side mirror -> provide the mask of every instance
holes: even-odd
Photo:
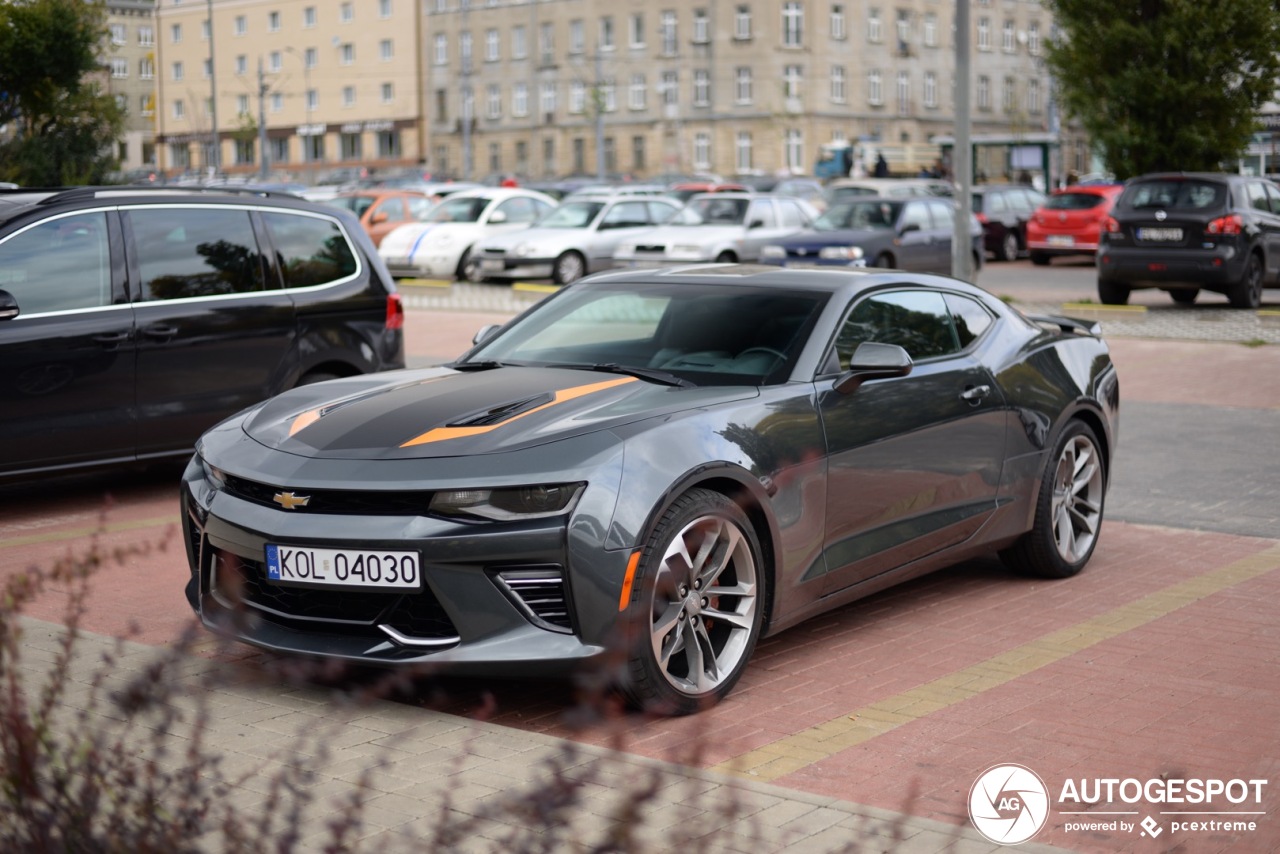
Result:
[[[868,380],[901,377],[911,373],[913,366],[912,360],[906,350],[897,345],[874,342],[862,342],[852,356],[849,370],[836,379],[833,389],[844,395],[852,394],[864,382]]]
[[[903,235],[913,232],[917,232],[921,230],[919,223],[908,223],[902,226],[899,233]]]
[[[489,217],[488,224],[502,224],[507,222],[508,218],[506,213],[502,211],[496,211]]]
[[[479,345],[490,338],[501,328],[501,324],[488,324],[481,328],[475,335],[472,340],[472,345]]]
[[[749,223],[748,228],[750,230],[754,229],[763,228],[765,224],[763,220],[756,219],[758,220],[753,220]]]
[[[20,313],[20,309],[15,297],[7,291],[0,289],[0,321],[16,318]]]
[[[386,211],[380,211],[375,213],[374,213],[370,219],[370,223],[376,225],[386,222],[390,219]]]

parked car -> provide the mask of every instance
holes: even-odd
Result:
[[[573,194],[527,229],[486,238],[477,244],[474,255],[478,260],[478,277],[482,279],[532,279],[551,278],[558,284],[568,284],[585,275],[614,267],[613,255],[619,244],[671,219],[682,207],[677,200],[662,196],[604,196]]]
[[[483,187],[451,194],[435,206],[422,221],[399,226],[385,237],[378,250],[393,275],[399,277],[427,276],[476,280],[478,276],[478,260],[472,248],[485,237],[527,227],[556,205],[556,200],[540,192],[516,188]]]
[[[972,210],[984,228],[985,236],[984,244],[986,251],[991,252],[997,260],[1015,261],[1027,246],[1026,230],[1027,224],[1035,210],[1044,202],[1045,195],[1031,187],[1020,185],[977,185],[972,190]]]
[[[325,203],[351,211],[356,216],[376,247],[388,233],[403,224],[422,220],[435,202],[422,193],[390,189],[385,190],[371,189],[340,193]]]
[[[1232,307],[1258,308],[1265,286],[1280,284],[1280,186],[1264,178],[1222,173],[1159,173],[1130,179],[1114,205],[1099,244],[1097,259],[1099,299],[1105,304],[1125,304],[1133,289],[1156,288],[1166,290],[1177,303],[1193,304],[1201,288],[1226,295]]]
[[[1016,572],[1061,579],[1082,571],[1098,543],[1116,440],[1119,401],[1116,371],[1096,327],[1062,318],[1033,320],[974,286],[952,279],[892,271],[780,270],[729,266],[603,273],[551,295],[449,365],[297,389],[241,414],[205,434],[182,479],[182,521],[190,573],[185,595],[205,627],[258,647],[369,665],[530,677],[577,673],[617,681],[632,703],[655,712],[689,713],[724,698],[747,668],[757,640],[900,582],[971,557],[998,552]]]
[[[252,191],[113,186],[0,192],[0,478],[40,476],[104,464],[179,458],[188,455],[200,433],[227,416],[286,389],[326,379],[404,367],[403,310],[392,281],[359,223],[349,213],[288,196]]]
[[[1053,191],[1033,214],[1026,227],[1026,242],[1032,264],[1047,265],[1053,256],[1094,255],[1098,247],[1100,234],[1113,203],[1124,187],[1119,184],[1079,184]]]
[[[902,178],[842,178],[831,181],[827,186],[826,192],[829,205],[855,197],[870,196],[881,196],[893,198],[938,196],[954,196],[954,186],[948,181],[941,179]]]
[[[810,228],[762,247],[760,263],[786,266],[798,264],[824,266],[869,266],[946,274],[951,272],[955,212],[950,200],[936,197],[914,198],[860,197],[831,206]],[[970,224],[974,269],[981,269],[983,233],[975,218]]]
[[[666,194],[682,202],[686,202],[694,196],[703,193],[728,192],[753,192],[751,187],[740,183],[728,182],[695,181],[671,184],[668,188]]]
[[[813,207],[798,199],[761,194],[724,192],[695,195],[668,224],[650,230],[620,244],[613,258],[618,265],[641,266],[658,266],[679,262],[717,261],[721,262],[756,261],[761,247],[811,225],[819,214]]]

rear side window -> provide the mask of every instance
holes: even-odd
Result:
[[[328,219],[277,212],[264,212],[263,217],[275,248],[286,288],[308,287],[331,283],[354,275],[357,269],[356,260],[346,236],[336,222]]]
[[[228,208],[157,208],[128,211],[137,250],[142,300],[167,300],[246,293],[263,290],[262,261],[248,210]]]
[[[9,292],[16,300],[23,315],[107,306],[111,303],[111,284],[107,226],[104,212],[93,212],[46,220],[0,243],[0,288]]]
[[[1043,206],[1048,210],[1087,210],[1100,206],[1106,201],[1105,197],[1094,193],[1068,192],[1050,196]]]
[[[991,326],[993,319],[986,309],[972,299],[954,294],[945,294],[945,301],[951,314],[960,347],[965,348],[980,337]]]
[[[1121,201],[1123,206],[1135,209],[1164,209],[1195,210],[1219,208],[1225,205],[1227,187],[1225,183],[1193,179],[1163,179],[1141,182],[1130,185],[1125,191]]]

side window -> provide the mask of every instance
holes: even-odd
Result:
[[[229,208],[205,208],[175,209],[135,209],[128,213],[138,254],[142,300],[167,300],[254,292],[263,290],[262,260],[248,211]]]
[[[679,210],[679,206],[657,202],[652,200],[648,202],[649,221],[654,224],[659,224],[667,222]]]
[[[987,201],[986,208],[987,212],[992,214],[1003,213],[1008,209],[1006,201],[1002,193],[996,192],[988,193],[985,200]]]
[[[777,220],[772,203],[767,200],[756,200],[751,203],[744,223],[749,226],[752,222],[761,221],[764,228],[777,228]]]
[[[602,221],[602,225],[615,228],[642,226],[648,224],[648,218],[646,212],[646,205],[641,200],[632,202],[621,202],[613,206],[605,215]]]
[[[1249,206],[1255,209],[1270,212],[1270,207],[1265,186],[1262,182],[1256,181],[1250,181],[1247,185],[1247,191],[1249,199]]]
[[[904,291],[878,294],[863,299],[852,310],[837,335],[836,352],[842,369],[848,369],[851,358],[858,345],[867,341],[900,345],[917,361],[948,355],[961,349],[953,331],[949,310],[941,294],[921,291]]]
[[[907,226],[914,225],[923,231],[928,231],[933,228],[928,209],[927,203],[923,201],[910,201],[904,205],[904,209],[899,228],[904,230]]]
[[[428,199],[424,197],[413,197],[408,200],[409,212],[409,218],[415,220],[423,220],[432,206],[432,202]]]
[[[1280,214],[1280,188],[1273,184],[1265,184],[1269,200],[1269,210],[1273,213]]]
[[[992,316],[975,300],[954,294],[946,294],[945,300],[953,321],[959,345],[962,349],[968,347],[971,343],[980,338],[993,322]]]
[[[779,210],[781,227],[799,229],[805,227],[808,223],[799,205],[787,199],[779,199],[777,203]]]
[[[938,201],[929,201],[929,206],[936,228],[954,229],[954,208],[949,203]]]
[[[525,197],[515,197],[501,203],[495,211],[505,214],[505,224],[520,223],[529,223],[537,218],[538,211],[532,199]],[[492,214],[489,219],[492,220]]]
[[[16,299],[22,315],[98,307],[111,304],[111,285],[109,247],[105,214],[97,212],[63,217],[42,222],[17,234],[0,244],[0,289],[6,290]]]
[[[278,212],[264,212],[263,217],[272,241],[286,288],[308,287],[335,282],[355,274],[358,265],[346,236],[335,220]]]

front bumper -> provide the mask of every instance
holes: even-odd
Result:
[[[565,517],[502,524],[468,523],[421,515],[296,513],[267,504],[254,483],[232,478],[225,488],[213,489],[198,461],[193,461],[182,478],[182,521],[191,575],[185,594],[204,626],[226,637],[270,650],[378,666],[421,665],[476,674],[549,675],[570,673],[605,653],[608,637],[584,641],[579,608],[599,609],[595,587],[573,579]],[[266,579],[265,550],[268,543],[373,551],[417,551],[425,584],[420,592],[282,587]],[[621,580],[630,552],[600,550],[592,554],[590,572]],[[536,576],[540,583],[532,589],[518,582]],[[283,484],[261,484],[269,493]]]
[[[432,253],[420,252],[411,258],[404,256],[382,256],[389,271],[394,277],[453,277],[457,269],[458,257],[451,253]]]
[[[554,259],[491,257],[480,255],[480,275],[491,278],[514,278],[547,279],[552,278]]]

